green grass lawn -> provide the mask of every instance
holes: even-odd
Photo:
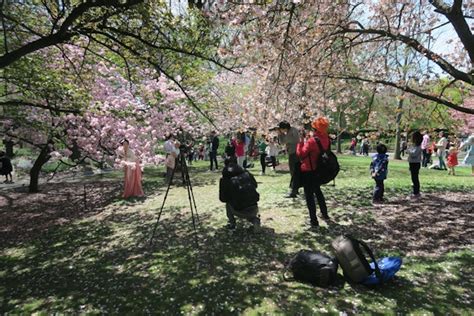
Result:
[[[218,185],[220,174],[206,172],[207,163],[201,162],[189,168],[201,224],[194,233],[186,189],[172,186],[152,245],[148,244],[165,190],[161,168],[145,169],[144,184],[147,199],[125,200],[115,197],[105,206],[92,205],[94,211],[51,226],[18,242],[7,242],[2,246],[0,260],[0,313],[29,314],[73,313],[152,314],[200,314],[207,315],[248,314],[312,314],[345,312],[349,314],[473,314],[473,206],[474,179],[469,168],[458,168],[455,178],[437,170],[421,170],[420,180],[424,197],[421,202],[406,201],[411,185],[407,162],[390,161],[386,189],[387,206],[370,206],[373,181],[368,175],[369,158],[340,156],[342,170],[334,186],[323,187],[333,222],[321,222],[322,227],[315,231],[307,229],[307,211],[303,198],[285,199],[290,175],[283,170],[257,177],[263,230],[260,234],[250,233],[248,224],[240,221],[236,231],[231,232],[221,227],[226,223],[225,206],[218,199]],[[312,249],[330,253],[330,241],[342,233],[351,233],[367,241],[378,255],[401,255],[404,261],[402,268],[393,281],[377,288],[349,284],[341,279],[333,287],[326,289],[282,280],[283,267],[295,252],[301,249]],[[121,181],[122,175],[118,172],[106,176],[108,181]],[[460,192],[461,200],[448,199],[451,192]],[[38,212],[53,212],[47,205]],[[20,216],[30,210],[17,210]],[[256,166],[252,173],[259,174]]]

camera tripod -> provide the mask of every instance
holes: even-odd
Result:
[[[200,224],[200,221],[195,201],[193,190],[190,179],[189,175],[188,166],[187,167],[185,156],[182,151],[181,151],[176,161],[175,166],[172,172],[162,204],[153,231],[152,236],[150,240],[150,245],[152,244],[164,207],[174,176],[179,164],[181,167],[181,177],[183,185],[186,187],[187,191],[190,209],[191,210],[192,222],[195,235],[195,241],[197,246],[199,247],[197,238],[197,234],[196,223]]]

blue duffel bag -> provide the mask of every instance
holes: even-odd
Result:
[[[367,285],[375,285],[387,282],[388,281],[393,278],[396,273],[400,270],[402,263],[402,259],[399,257],[385,257],[377,261],[377,265],[380,271],[380,277],[377,277],[376,273],[374,272],[362,281],[361,283]],[[374,262],[370,262],[370,267],[375,270],[375,266]]]

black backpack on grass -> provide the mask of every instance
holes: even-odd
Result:
[[[336,279],[338,266],[337,260],[326,255],[320,252],[308,250],[300,250],[291,260],[286,268],[287,270],[292,272],[294,279],[303,282],[322,287],[327,287],[334,283]],[[285,275],[285,279],[288,280],[288,279]]]

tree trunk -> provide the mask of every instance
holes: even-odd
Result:
[[[340,109],[338,114],[338,123],[337,140],[337,152],[338,154],[342,154],[341,142],[342,128],[342,110]]]
[[[402,97],[399,101],[397,108],[396,125],[396,131],[395,148],[394,159],[401,160],[401,152],[400,148],[401,134],[401,123],[402,111],[404,100]]]
[[[41,151],[34,164],[30,171],[30,176],[29,193],[34,193],[38,192],[39,176],[42,166],[49,160],[51,156],[49,154],[49,144],[46,144],[41,150]]]

